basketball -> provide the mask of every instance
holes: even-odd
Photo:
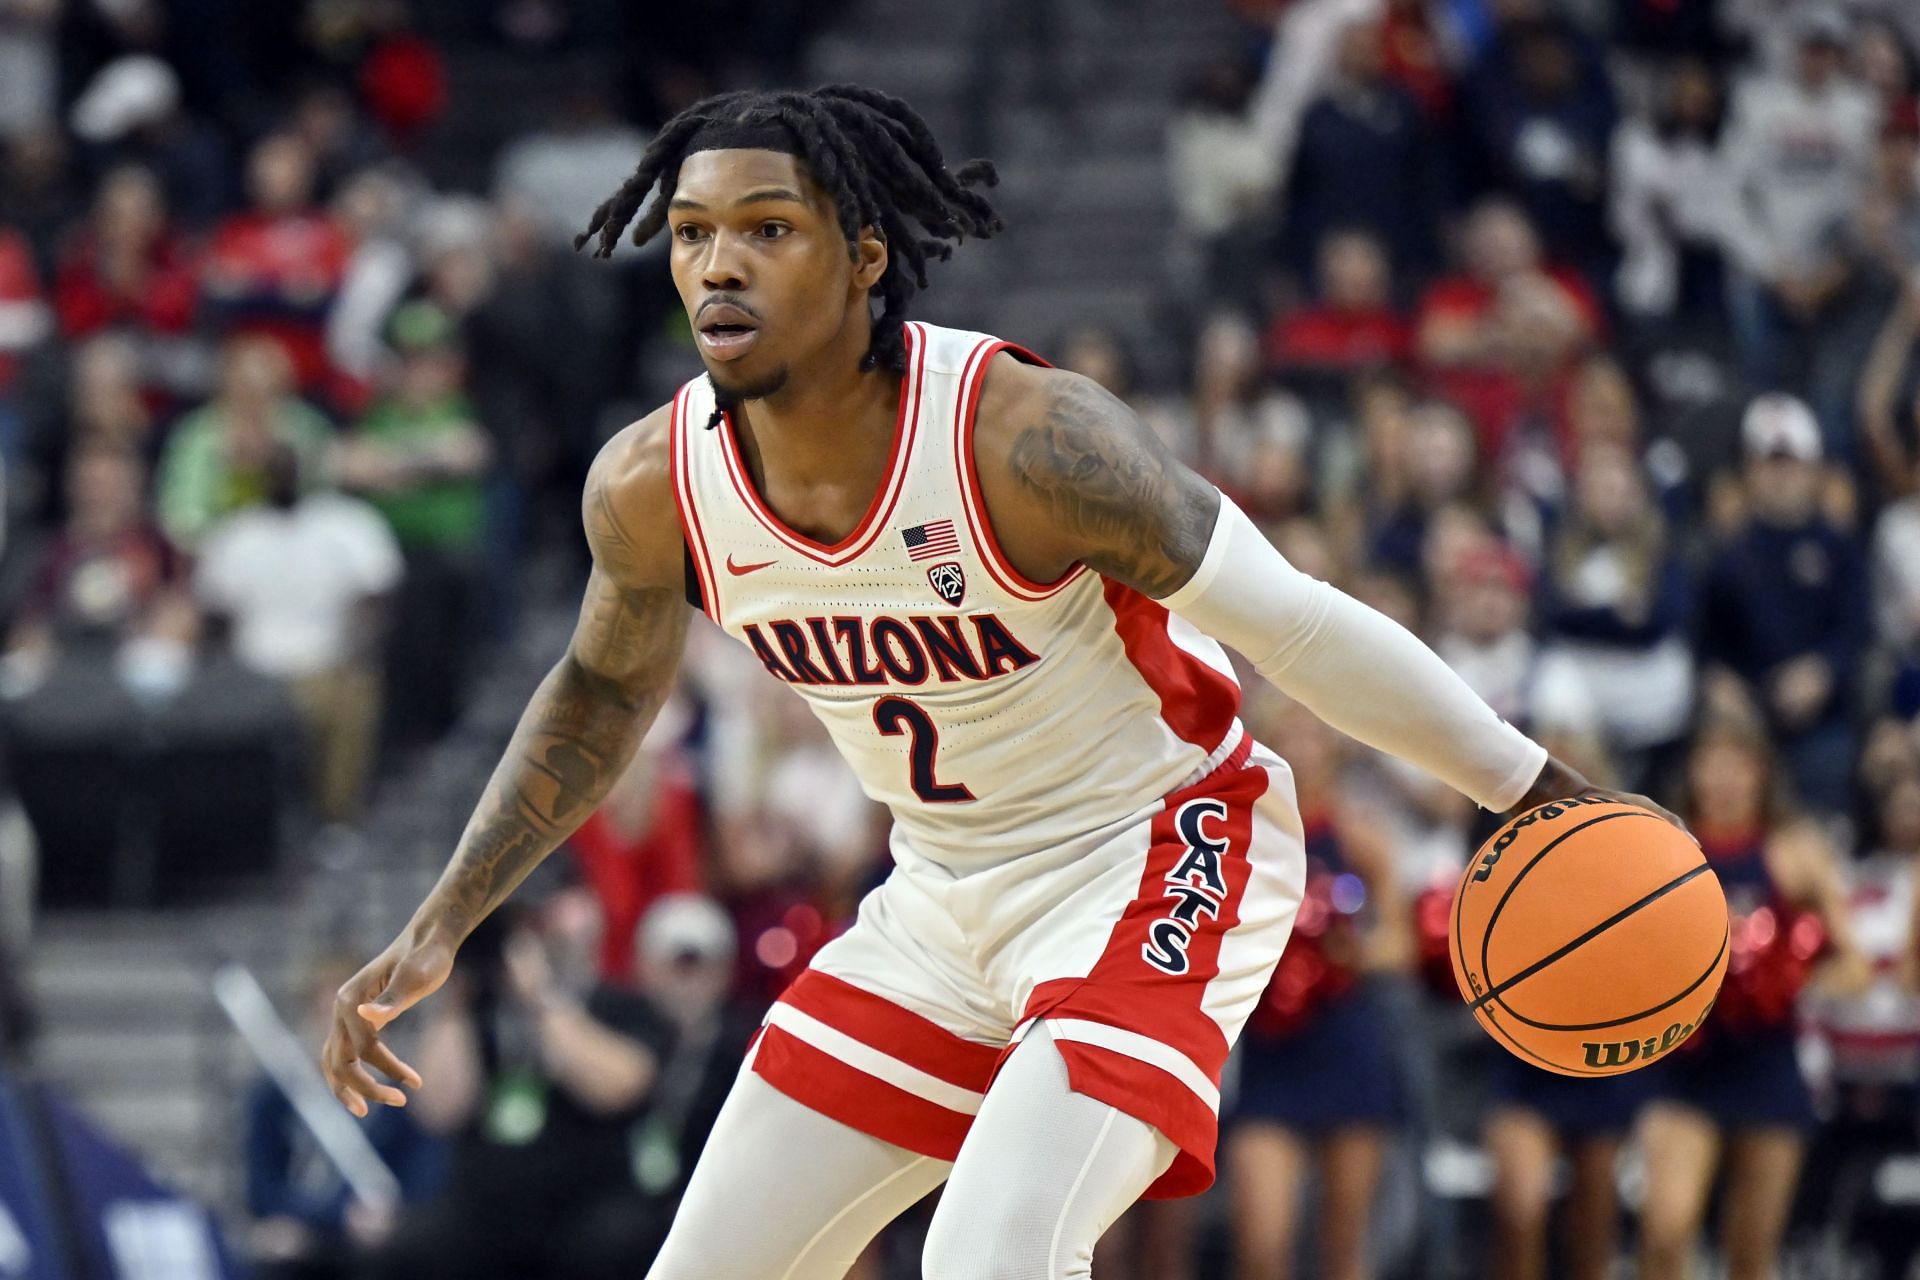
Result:
[[[1646,808],[1607,801],[1570,799],[1543,805],[1512,820],[1482,846],[1463,876],[1451,907],[1450,948],[1458,987],[1483,1028],[1524,1061],[1563,1075],[1597,1077],[1632,1071],[1671,1052],[1704,1020],[1720,988],[1728,960],[1728,911],[1721,887],[1701,851],[1685,833]]]

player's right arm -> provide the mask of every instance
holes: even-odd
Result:
[[[684,561],[667,453],[668,411],[664,409],[622,431],[602,450],[588,476],[582,514],[594,562],[569,650],[546,676],[527,708],[444,872],[394,943],[339,990],[321,1063],[333,1092],[354,1114],[365,1115],[370,1101],[404,1106],[406,1095],[371,1072],[417,1087],[420,1077],[380,1041],[382,1028],[445,982],[460,944],[530,871],[590,814],[626,766],[670,688],[683,648],[690,612],[685,598]]]

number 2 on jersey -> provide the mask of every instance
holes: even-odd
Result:
[[[938,782],[935,775],[935,757],[938,744],[937,728],[928,714],[917,704],[899,696],[886,696],[874,703],[872,714],[876,727],[883,736],[894,736],[910,731],[911,784],[917,796],[926,803],[953,803],[975,800],[974,794],[963,784]]]

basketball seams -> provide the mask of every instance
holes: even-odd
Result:
[[[1497,921],[1516,890],[1530,872],[1544,862],[1549,853],[1581,831],[1608,821],[1630,818],[1644,818],[1661,822],[1665,821],[1642,811],[1625,811],[1608,813],[1588,818],[1544,844],[1532,858],[1516,873],[1503,892],[1482,927],[1482,953],[1480,974],[1489,986],[1488,995],[1494,994],[1503,984],[1495,983],[1490,974],[1490,946]],[[1522,968],[1522,975],[1527,973],[1529,967]]]
[[[1718,950],[1710,963],[1685,989],[1661,1003],[1636,1013],[1607,1021],[1583,1024],[1554,1024],[1537,1021],[1525,1016],[1499,998],[1507,993],[1515,983],[1510,983],[1498,990],[1488,993],[1491,1000],[1504,1012],[1517,1021],[1537,1029],[1549,1031],[1572,1032],[1607,1029],[1652,1016],[1684,1000],[1710,978],[1726,956],[1729,943],[1728,935],[1723,932],[1723,938]]]
[[[1543,1068],[1558,1074],[1588,1078],[1602,1078],[1618,1072],[1571,1068],[1552,1061],[1535,1052],[1512,1035],[1496,1021],[1493,1015],[1493,1008],[1506,1009],[1496,1003],[1494,1007],[1480,1006],[1473,1010],[1480,1023],[1516,1053],[1538,1064]]]
[[[1692,882],[1704,873],[1711,873],[1711,868],[1704,858],[1699,864],[1655,889],[1519,971],[1512,976],[1498,983],[1489,982],[1489,989],[1473,1003],[1481,1004],[1496,998],[1520,983],[1538,974],[1662,898]],[[1488,935],[1492,933],[1493,922],[1490,918],[1486,928]]]

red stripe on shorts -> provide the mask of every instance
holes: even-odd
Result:
[[[878,995],[823,972],[811,969],[803,972],[779,999],[871,1048],[948,1083],[977,1093],[985,1090],[1001,1054],[1001,1047],[970,1041]]]
[[[1177,1079],[1158,1068],[1121,1053],[1077,1041],[1055,1040],[1054,1044],[1068,1067],[1070,1088],[1153,1126],[1180,1149],[1170,1167],[1142,1193],[1146,1199],[1172,1199],[1198,1194],[1214,1182],[1218,1120],[1208,1105]]]
[[[1182,1053],[1217,1087],[1229,1048],[1226,1037],[1205,1007],[1206,986],[1217,976],[1222,939],[1240,922],[1239,905],[1252,871],[1248,858],[1254,806],[1270,785],[1265,767],[1247,765],[1251,739],[1237,748],[1224,766],[1191,786],[1170,794],[1151,826],[1150,845],[1138,890],[1113,928],[1102,954],[1085,977],[1057,979],[1037,984],[1023,1012],[1023,1021],[1041,1017],[1081,1018],[1138,1033]],[[1210,1106],[1158,1068],[1096,1046],[1057,1041],[1083,1063],[1073,1080],[1076,1091],[1088,1093],[1152,1123],[1183,1149],[1152,1195],[1189,1195],[1211,1183],[1217,1121]],[[1224,845],[1218,868],[1226,889],[1214,916],[1200,915],[1185,942],[1186,970],[1175,974],[1148,961],[1153,925],[1170,917],[1176,904],[1167,879],[1190,850],[1179,828],[1182,809],[1194,800],[1218,800],[1225,809],[1199,818],[1199,834]],[[1111,1085],[1112,1095],[1081,1087],[1082,1078]],[[1111,1058],[1135,1064],[1122,1069]]]
[[[776,1026],[766,1026],[760,1039],[752,1069],[778,1090],[811,1109],[876,1138],[914,1152],[947,1161],[954,1161],[973,1119],[866,1074]],[[803,1160],[806,1153],[792,1153]]]

